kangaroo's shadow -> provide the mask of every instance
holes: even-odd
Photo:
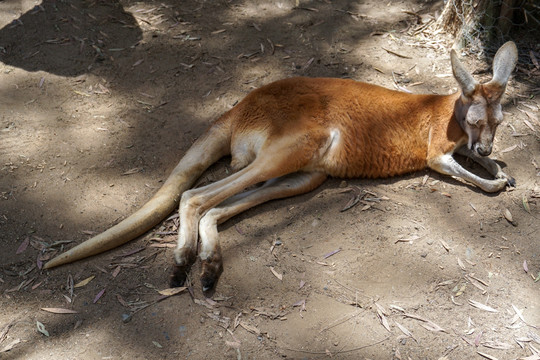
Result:
[[[112,63],[115,57],[135,47],[142,37],[142,32],[133,16],[125,11],[119,1],[86,1],[82,0],[54,1],[45,0],[4,27],[0,30],[0,60],[5,64],[14,66],[29,71],[43,71],[64,76],[76,76],[89,72],[96,63]]]

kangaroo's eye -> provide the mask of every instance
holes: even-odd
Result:
[[[477,118],[467,118],[467,123],[472,126],[478,127],[479,125],[479,119]]]

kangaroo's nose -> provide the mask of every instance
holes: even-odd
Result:
[[[478,144],[478,142],[475,147],[477,153],[481,156],[488,156],[491,154],[492,150],[492,146],[483,146],[482,144]]]

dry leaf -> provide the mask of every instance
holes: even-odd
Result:
[[[496,341],[487,341],[480,344],[482,345],[489,348],[496,349],[504,350],[508,350],[513,348],[513,346],[509,344]]]
[[[485,293],[486,290],[480,285],[470,280],[472,279],[466,276],[468,280],[469,280],[471,284],[477,288],[483,292],[481,293]]]
[[[204,301],[197,299],[193,299],[193,301],[197,304],[205,307],[209,309],[214,310],[215,308],[214,306],[205,301]],[[221,321],[219,317],[218,317],[214,320]]]
[[[522,203],[525,210],[526,211],[530,214],[531,212],[530,213],[530,208],[527,197],[525,196],[527,195],[523,195],[522,199]]]
[[[249,332],[250,332],[256,335],[260,335],[261,333],[261,331],[257,328],[246,323],[242,321],[239,324],[240,326]]]
[[[15,324],[15,320],[13,320],[4,326],[2,330],[0,330],[0,343],[4,341],[5,340],[10,329]]]
[[[413,235],[413,236],[406,238],[401,238],[397,239],[395,243],[402,242],[406,242],[413,243],[413,241],[414,241],[420,238],[421,237],[417,235]]]
[[[528,120],[524,119],[523,121],[527,127],[528,127],[534,132],[535,132],[535,128],[534,127]]]
[[[79,313],[76,311],[71,309],[61,308],[41,308],[41,310],[52,313],[59,314],[74,314]]]
[[[83,96],[90,97],[91,95],[80,91],[74,90],[72,91],[79,95]]]
[[[448,280],[441,282],[436,285],[438,287],[449,285],[453,284],[456,281],[454,280]]]
[[[273,275],[280,280],[282,280],[283,277],[282,274],[277,273],[272,266],[271,268],[270,266],[270,269]]]
[[[340,212],[343,212],[348,210],[358,204],[362,197],[359,195],[354,195],[348,202],[345,206],[345,207],[340,210]]]
[[[477,277],[475,277],[473,273],[471,273],[467,275],[469,277],[477,281],[483,285],[488,287],[490,285],[487,282]]]
[[[143,169],[141,168],[133,168],[121,174],[125,176],[126,175],[131,175],[139,172]]]
[[[105,292],[105,289],[102,289],[95,297],[93,301],[94,304],[102,297]]]
[[[524,111],[528,117],[536,123],[538,123],[538,117],[534,114],[528,111]]]
[[[504,217],[505,217],[507,221],[513,225],[515,225],[514,222],[513,217],[509,210],[506,208],[504,213]]]
[[[397,322],[395,320],[395,323],[400,330],[407,336],[410,337],[416,341],[416,340],[410,331],[403,326]]]
[[[402,314],[406,317],[421,321],[424,323],[419,325],[421,325],[428,330],[433,331],[447,332],[447,331],[431,321],[416,315],[408,313],[406,313]]]
[[[538,344],[540,344],[540,337],[539,335],[535,333],[531,331],[529,331],[527,335],[531,338],[531,340],[537,343]]]
[[[475,347],[478,347],[480,343],[480,340],[483,334],[483,331],[480,331],[475,338],[474,343]]]
[[[515,149],[516,147],[517,149],[517,145],[512,145],[514,146],[511,146],[501,151],[501,153],[504,153],[509,152]]]
[[[95,275],[93,275],[79,282],[72,287],[77,288],[82,287],[86,285],[95,278]]]
[[[30,242],[29,237],[26,237],[24,241],[21,243],[16,251],[16,254],[20,254],[26,250]]]
[[[216,315],[214,312],[210,312],[205,314],[212,319],[218,322],[223,328],[227,329],[229,328],[231,319],[229,317]]]
[[[511,326],[512,325],[516,323],[519,318],[520,317],[516,314],[517,315],[514,315],[510,321]]]
[[[463,306],[463,304],[459,303],[456,301],[455,302],[454,296],[451,296],[451,299],[452,303],[458,306]]]
[[[540,360],[540,353],[538,354],[534,354],[527,357],[518,358],[521,360]]]
[[[449,251],[450,253],[451,248],[449,246],[444,240],[440,239],[440,241],[442,245],[448,253]]]
[[[117,277],[121,270],[121,266],[117,266],[113,271],[111,274],[112,277],[115,278]]]
[[[498,359],[488,354],[483,353],[479,351],[477,351],[478,354],[485,358],[492,360],[498,360]]]
[[[385,315],[378,309],[377,310],[377,314],[381,323],[388,332],[392,332],[391,331],[389,324]]]
[[[341,251],[341,249],[337,249],[323,256],[323,259],[327,259],[328,257],[332,256]]]
[[[468,302],[470,305],[477,308],[485,311],[497,313],[499,311],[491,307],[478,302],[471,299],[469,299]]]
[[[389,53],[399,57],[408,59],[412,59],[412,58],[406,55],[401,54],[385,48],[384,47],[380,47],[384,50]]]
[[[0,353],[7,352],[14,348],[15,346],[16,345],[22,341],[18,338],[16,339],[15,339],[6,345],[1,349],[0,348]]]
[[[129,308],[129,305],[123,298],[120,294],[116,294],[116,297],[118,301],[119,301],[121,305],[127,308]]]
[[[420,323],[420,327],[421,326],[430,331],[437,332],[446,332],[443,328],[434,323],[430,321],[428,321],[424,323]]]
[[[385,308],[381,305],[377,303],[375,303],[375,304],[377,308],[381,313],[385,315],[389,315]]]
[[[526,323],[523,317],[522,312],[522,311],[518,309],[515,305],[512,304],[512,307],[516,313],[517,316],[525,323]]]
[[[184,291],[185,289],[186,291],[187,287],[177,287],[175,288],[169,288],[162,290],[158,291],[159,294],[166,296],[172,296]]]
[[[466,262],[472,266],[476,266],[476,263],[471,261],[467,259],[465,259]]]

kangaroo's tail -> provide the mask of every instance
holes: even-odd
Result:
[[[57,256],[45,264],[44,269],[51,268],[98,254],[117,247],[143,234],[160,222],[177,207],[183,192],[190,188],[206,169],[220,158],[230,153],[230,127],[227,120],[229,116],[225,115],[217,121],[197,140],[180,161],[166,181],[154,196],[141,208],[130,216],[114,226],[67,251]]]

